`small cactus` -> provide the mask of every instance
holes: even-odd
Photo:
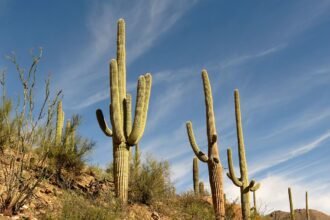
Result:
[[[292,197],[291,189],[289,186],[288,191],[289,198],[290,208],[290,218],[291,220],[295,220],[295,216],[293,204]]]
[[[257,212],[257,206],[256,195],[256,191],[252,191],[253,195],[253,205],[254,203],[253,211],[255,217],[258,213]]]
[[[127,203],[128,197],[128,185],[130,157],[130,148],[136,145],[143,135],[147,119],[147,115],[152,82],[152,78],[149,73],[140,76],[138,80],[137,92],[137,96],[134,121],[132,123],[132,106],[131,108],[132,99],[130,94],[126,93],[126,60],[125,37],[125,23],[123,19],[119,19],[118,23],[117,42],[117,59],[112,59],[110,63],[110,95],[111,101],[110,108],[109,106],[112,131],[108,126],[101,110],[99,108],[96,112],[98,122],[101,129],[106,136],[112,137],[113,143],[114,173],[115,191],[116,195],[122,203]]]
[[[62,106],[62,101],[59,101],[57,107],[57,111],[56,128],[55,143],[57,146],[61,143],[62,139],[62,133],[64,122],[64,112]]]
[[[192,124],[189,120],[186,124],[187,131],[190,144],[197,158],[203,162],[207,163],[209,172],[209,178],[211,189],[212,198],[215,215],[216,220],[223,220],[225,217],[225,210],[223,192],[223,184],[222,167],[218,151],[217,142],[217,135],[215,123],[215,119],[213,107],[213,100],[211,87],[207,71],[202,69],[202,77],[203,81],[205,102],[206,110],[207,132],[208,148],[208,156],[200,150],[196,142],[193,130]]]
[[[204,196],[205,194],[204,184],[201,180],[201,182],[199,182],[199,194],[200,196]]]
[[[245,153],[245,150],[243,134],[240,106],[239,91],[236,89],[234,93],[235,105],[236,126],[238,143],[239,161],[241,177],[237,178],[234,171],[234,167],[232,159],[232,153],[231,148],[227,149],[227,157],[229,172],[227,175],[237,187],[240,187],[241,195],[241,204],[242,216],[244,220],[250,219],[250,206],[249,191],[256,191],[260,187],[260,183],[256,183],[253,179],[250,183],[248,177],[248,171]]]
[[[306,203],[306,219],[309,220],[310,220],[309,206],[308,203],[308,193],[306,190],[306,197],[305,195]]]
[[[195,157],[193,159],[193,179],[194,191],[195,195],[198,195],[199,193],[199,174],[198,159],[199,158]]]

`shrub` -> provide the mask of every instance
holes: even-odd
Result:
[[[129,198],[130,202],[138,202],[149,205],[156,201],[167,199],[175,194],[174,188],[170,180],[170,175],[169,164],[167,161],[159,162],[154,159],[150,156],[148,156],[145,163],[141,167],[138,172],[131,171],[131,175],[129,187]]]
[[[94,201],[81,196],[79,196],[73,193],[65,193],[61,200],[62,202],[62,209],[59,214],[56,214],[56,216],[49,215],[47,216],[42,216],[42,219],[70,220],[106,220],[121,219],[120,217],[121,213],[121,209],[119,208],[119,204],[116,200],[112,199],[111,205],[108,203],[102,203],[98,200]]]
[[[64,136],[62,141],[57,145],[53,141],[53,145],[54,146],[50,147],[49,154],[50,162],[54,170],[56,176],[57,182],[61,184],[64,183],[64,186],[70,187],[71,179],[78,175],[79,175],[84,166],[85,162],[84,160],[86,156],[92,149],[95,143],[87,139],[85,139],[77,135],[75,131],[76,131],[79,125],[80,121],[80,116],[73,116],[71,122],[67,123]],[[65,171],[67,175],[63,175],[63,171]]]
[[[188,192],[184,193],[179,197],[179,203],[181,206],[182,211],[185,215],[185,219],[197,219],[195,220],[202,219],[206,219],[204,220],[210,219],[214,219],[214,214],[213,207],[208,203],[204,200],[199,197],[196,197],[196,196],[193,191]]]
[[[47,153],[45,150],[39,157],[34,160],[34,163],[42,167],[36,171],[36,175],[32,175],[26,171],[31,161],[32,155],[31,149],[46,142],[52,130],[51,123],[55,105],[61,92],[58,92],[53,99],[50,96],[50,80],[46,79],[45,90],[45,96],[40,105],[36,105],[35,97],[36,75],[38,64],[41,58],[42,52],[41,49],[39,55],[33,57],[33,61],[30,67],[27,71],[20,67],[14,55],[8,57],[14,65],[17,71],[22,89],[17,91],[23,92],[19,96],[19,100],[15,105],[15,110],[13,113],[11,106],[12,101],[7,96],[6,92],[5,73],[3,72],[1,77],[2,95],[0,111],[0,125],[2,138],[1,139],[2,149],[8,148],[6,156],[1,158],[0,169],[4,181],[1,185],[0,190],[0,211],[9,216],[15,213],[25,204],[30,200],[34,193],[35,189],[45,177],[45,171],[44,166]]]

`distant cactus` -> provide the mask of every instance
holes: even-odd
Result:
[[[234,93],[235,103],[236,126],[238,143],[239,161],[241,177],[237,178],[234,171],[234,167],[232,159],[232,153],[231,148],[227,149],[227,157],[229,172],[227,175],[237,187],[240,187],[241,195],[241,204],[242,216],[244,220],[248,220],[250,217],[250,206],[249,191],[256,191],[260,187],[260,183],[256,183],[253,179],[250,183],[248,177],[248,171],[245,153],[245,150],[243,134],[240,106],[239,91],[236,89]]]
[[[193,179],[194,191],[195,195],[198,195],[199,193],[199,174],[198,159],[199,158],[195,157],[193,159]]]
[[[290,218],[291,220],[295,220],[295,216],[293,204],[292,197],[291,189],[289,186],[288,191],[289,198],[290,208]]]
[[[252,191],[253,195],[253,202],[254,206],[253,209],[254,215],[255,217],[258,213],[257,212],[257,206],[256,195],[256,191]]]
[[[306,199],[305,197],[306,201],[306,219],[309,220],[310,220],[309,208],[308,201],[308,193],[306,190]]]
[[[215,118],[213,108],[213,103],[212,92],[210,83],[208,75],[206,70],[202,70],[202,76],[204,89],[205,103],[206,109],[207,129],[208,151],[208,156],[200,150],[200,149],[196,143],[191,121],[186,122],[187,131],[190,143],[193,150],[198,159],[208,164],[209,178],[211,189],[212,198],[215,215],[217,220],[225,218],[225,210],[223,192],[223,184],[222,167],[218,151],[217,142],[217,135],[215,123]]]
[[[139,77],[138,81],[136,107],[135,108],[135,117],[132,127],[132,121],[131,106],[132,100],[130,94],[126,93],[126,60],[125,37],[125,23],[123,19],[119,19],[118,23],[117,42],[117,58],[110,61],[110,95],[111,99],[110,110],[110,118],[113,131],[108,127],[102,112],[99,108],[96,112],[97,119],[100,127],[106,136],[112,137],[113,143],[114,171],[114,178],[116,195],[122,203],[127,203],[128,188],[129,158],[130,147],[132,147],[138,143],[142,136],[146,125],[150,94],[152,81],[152,77],[149,73]]]
[[[200,196],[204,196],[205,194],[204,184],[201,180],[201,182],[199,182],[199,194]]]
[[[57,113],[56,126],[56,130],[55,143],[57,146],[61,143],[62,139],[62,133],[64,122],[64,112],[62,106],[62,101],[59,101],[57,107]]]

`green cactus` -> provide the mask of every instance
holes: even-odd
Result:
[[[199,190],[199,194],[200,196],[204,196],[205,194],[204,184],[201,180],[201,182],[199,182],[199,188],[198,186]]]
[[[62,101],[59,101],[57,107],[57,113],[56,128],[55,143],[57,147],[60,144],[62,140],[62,133],[64,122],[64,112],[62,106]]]
[[[200,150],[196,143],[192,125],[193,124],[189,121],[186,123],[187,131],[190,143],[193,150],[198,159],[208,164],[209,176],[213,205],[215,213],[216,219],[225,219],[225,211],[223,191],[223,184],[222,167],[218,151],[217,142],[217,135],[215,123],[215,119],[213,107],[213,103],[212,92],[208,74],[206,70],[202,70],[202,77],[203,81],[204,91],[206,110],[207,130],[208,150],[208,156]]]
[[[198,195],[199,193],[199,174],[198,159],[199,158],[195,157],[193,159],[193,181],[194,191],[195,195]]]
[[[237,178],[234,171],[234,167],[232,159],[232,153],[231,148],[227,149],[227,157],[229,172],[227,175],[237,187],[240,187],[241,195],[241,204],[242,216],[244,220],[248,220],[250,217],[250,206],[249,191],[256,191],[260,187],[260,183],[256,183],[253,179],[250,183],[248,177],[248,171],[245,153],[245,149],[244,142],[242,124],[240,106],[239,91],[236,89],[234,93],[235,103],[236,126],[238,143],[239,155],[239,161],[241,177]]]
[[[306,190],[306,197],[305,195],[306,203],[306,219],[309,220],[310,220],[310,216],[308,202],[308,193]]]
[[[100,127],[106,136],[112,137],[113,143],[114,171],[115,189],[116,195],[122,203],[127,203],[129,163],[129,156],[130,148],[136,145],[142,137],[146,124],[149,102],[152,80],[152,76],[148,73],[139,77],[137,89],[137,96],[134,122],[132,123],[131,103],[132,103],[131,95],[126,93],[126,60],[125,37],[125,23],[123,19],[119,19],[118,23],[117,42],[117,58],[110,61],[110,96],[111,100],[110,109],[110,117],[113,131],[108,127],[101,110],[99,108],[96,112],[97,119]]]
[[[257,206],[256,195],[256,191],[252,191],[253,195],[253,205],[254,203],[253,209],[254,215],[255,217],[258,213],[257,212]]]
[[[291,189],[289,186],[288,191],[289,198],[290,208],[290,218],[291,220],[295,220],[295,214],[293,205],[292,196]]]

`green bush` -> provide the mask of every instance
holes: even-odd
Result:
[[[91,141],[81,137],[75,133],[79,125],[80,117],[74,115],[71,121],[73,123],[68,123],[65,132],[63,139],[59,145],[56,145],[54,141],[53,146],[50,147],[49,153],[50,163],[52,166],[56,175],[58,183],[62,183],[69,184],[72,177],[79,175],[84,166],[85,162],[85,158],[92,149],[95,143]],[[66,176],[62,175],[64,170],[67,174]]]
[[[170,180],[170,173],[169,164],[167,161],[159,162],[154,159],[150,156],[148,156],[145,163],[143,163],[142,167],[137,168],[138,170],[131,170],[130,178],[129,191],[129,198],[130,202],[137,202],[149,205],[157,201],[163,200],[175,195],[175,190]]]
[[[112,202],[102,203],[98,200],[94,201],[81,196],[79,196],[73,193],[66,193],[62,198],[62,210],[57,214],[45,216],[42,216],[41,219],[72,220],[108,220],[121,219],[121,210],[119,207],[119,203],[113,199]]]

